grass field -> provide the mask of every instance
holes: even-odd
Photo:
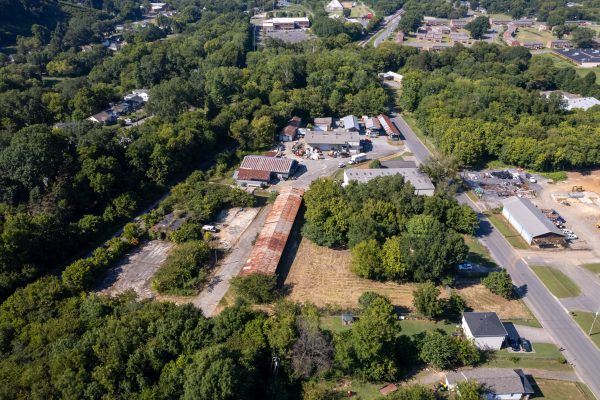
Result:
[[[351,255],[349,250],[334,250],[318,246],[307,239],[302,239],[284,283],[286,287],[287,296],[290,300],[302,302],[310,302],[321,308],[342,309],[353,309],[358,308],[358,299],[363,292],[372,291],[388,296],[394,305],[412,310],[412,293],[416,286],[411,283],[379,282],[357,277],[350,270]],[[510,301],[492,293],[480,284],[471,284],[457,287],[458,292],[465,300],[468,307],[475,311],[495,311],[502,319],[531,320],[531,314],[522,302],[514,300]],[[442,295],[447,295],[445,290]]]
[[[592,272],[600,275],[600,263],[594,263],[590,264],[584,264],[581,266]]]
[[[518,233],[508,222],[501,214],[489,214],[488,218],[495,228],[499,230],[501,233],[514,248],[519,249],[527,249],[530,247],[527,243]]]
[[[581,77],[583,77],[590,72],[596,72],[596,83],[600,85],[600,67],[588,68],[580,68],[566,60],[563,59],[553,53],[547,53],[543,54],[538,54],[533,57],[540,57],[547,58],[553,61],[554,65],[558,68],[566,68],[570,67],[575,69],[576,73]]]
[[[591,312],[575,311],[574,314],[576,315],[571,314],[574,319],[579,325],[585,333],[587,335],[590,331],[595,314]],[[598,318],[595,323],[590,337],[596,346],[600,348],[600,318]]]
[[[561,363],[559,359],[562,355],[558,348],[554,344],[544,343],[533,343],[534,353],[526,353],[522,352],[516,353],[511,353],[504,349],[496,352],[491,360],[483,365],[487,367],[510,368],[531,368],[555,371],[569,371],[573,368],[567,363]]]
[[[547,42],[553,38],[552,33],[548,31],[544,31],[540,32],[535,26],[531,28],[519,28],[517,34],[516,39],[522,42],[542,42],[545,46]]]
[[[374,13],[371,9],[364,4],[360,2],[357,6],[352,8],[351,11],[350,18],[359,18],[365,15],[370,12]]]
[[[406,319],[400,322],[401,328],[401,334],[410,336],[422,332],[440,329],[450,334],[455,331],[455,324],[447,322],[438,322],[427,320]],[[335,333],[350,329],[352,325],[344,325],[341,320],[341,315],[332,315],[328,316],[324,316],[320,318],[320,327],[325,330],[328,330]]]
[[[484,265],[488,267],[497,267],[497,264],[491,259],[489,251],[485,246],[478,241],[475,237],[466,235],[464,238],[467,245],[469,249],[469,253],[467,257],[468,260],[474,263]]]
[[[590,391],[585,384],[578,382],[571,382],[536,378],[535,380],[530,380],[535,391],[535,394],[531,397],[532,399],[543,398],[549,400],[595,400],[594,396]]]
[[[581,293],[580,290],[572,280],[561,271],[555,268],[546,266],[534,266],[536,265],[530,266],[544,284],[556,297],[561,298],[576,297]]]

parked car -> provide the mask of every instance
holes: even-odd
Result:
[[[563,228],[562,231],[566,234],[574,234],[574,232],[573,231],[569,229]]]
[[[520,342],[522,350],[526,352],[531,352],[532,350],[532,346],[530,341],[524,338],[520,338]]]
[[[339,163],[338,166],[338,168],[345,168],[346,166],[346,164],[344,163]]]
[[[218,231],[218,230],[215,226],[209,225],[205,225],[201,228],[205,231],[211,232],[213,233],[217,233]]]
[[[465,262],[458,265],[458,269],[462,271],[468,271],[473,269],[473,265],[468,262]]]
[[[578,238],[578,236],[574,234],[567,234],[567,239],[570,240],[577,240]]]
[[[534,183],[538,182],[537,181],[535,177],[531,176],[530,178],[529,176],[529,182]]]
[[[509,339],[509,344],[512,350],[516,352],[520,351],[520,347],[519,342],[517,339]]]

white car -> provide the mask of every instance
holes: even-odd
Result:
[[[469,262],[465,262],[458,265],[458,269],[462,271],[469,271],[473,269],[473,268],[472,264],[468,263]]]
[[[578,239],[578,236],[574,234],[568,234],[567,237],[568,240],[574,240]]]
[[[339,163],[338,166],[338,168],[345,168],[346,166],[346,164],[344,163]]]
[[[562,229],[562,230],[565,234],[569,234],[573,235],[575,233],[572,230],[568,229],[564,228],[566,229]]]
[[[218,230],[215,226],[211,225],[205,225],[201,228],[205,231],[207,231],[213,233],[217,233],[218,231]]]
[[[534,183],[538,182],[537,181],[535,177],[531,176],[530,178],[529,176],[529,182]]]

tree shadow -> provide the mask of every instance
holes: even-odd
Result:
[[[528,292],[528,288],[527,284],[523,284],[523,285],[516,287],[518,286],[513,286],[513,291],[515,300],[516,299],[520,299],[524,298],[527,294]]]

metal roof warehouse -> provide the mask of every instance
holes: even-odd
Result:
[[[564,233],[547,218],[544,215],[531,201],[525,198],[516,197],[512,197],[507,199],[503,200],[503,209],[502,214],[525,240],[530,244],[544,245],[547,244],[564,244]]]
[[[240,166],[240,170],[247,170],[268,171],[277,175],[281,178],[287,178],[294,173],[297,166],[297,161],[285,158],[281,158],[249,155],[251,156],[245,156]]]
[[[351,181],[356,181],[361,183],[365,183],[377,177],[385,176],[402,175],[406,181],[411,183],[415,188],[415,194],[431,196],[434,194],[435,187],[429,177],[422,173],[416,168],[384,168],[364,169],[353,168],[344,171],[344,185],[347,185]]]
[[[573,62],[580,66],[589,68],[593,67],[600,66],[600,50],[590,49],[583,49],[579,48],[575,49],[570,49],[566,48],[564,49],[558,49],[554,50],[556,54]]]

